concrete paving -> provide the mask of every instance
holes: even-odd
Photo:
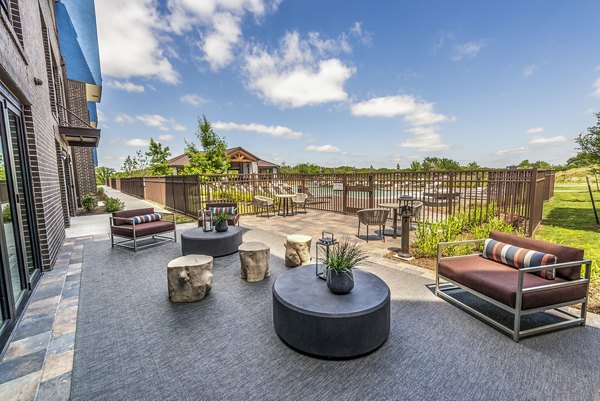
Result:
[[[66,238],[72,238],[86,236],[107,236],[110,232],[109,220],[110,212],[105,214],[71,217],[71,227],[66,229]],[[116,191],[109,187],[103,186],[107,196],[122,200],[125,204],[125,210],[136,209],[141,208],[154,207],[156,211],[167,211],[165,209],[141,199]]]

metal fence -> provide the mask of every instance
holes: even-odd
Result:
[[[258,195],[275,198],[277,194],[302,192],[308,194],[307,208],[347,214],[352,214],[361,209],[377,207],[382,203],[394,202],[402,195],[409,195],[423,202],[421,218],[428,221],[440,221],[451,215],[466,214],[475,219],[482,219],[491,212],[531,235],[541,222],[544,201],[552,198],[554,186],[554,171],[531,169],[505,169],[497,170],[367,173],[302,175],[298,174],[199,175],[111,179],[110,186],[130,195],[150,200],[182,213],[194,216],[209,202],[220,201],[236,201],[241,214],[255,214],[253,199]]]

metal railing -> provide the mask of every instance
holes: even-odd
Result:
[[[424,203],[420,218],[427,221],[440,221],[452,215],[465,214],[471,219],[483,220],[490,211],[531,236],[542,219],[543,202],[553,197],[554,171],[531,169],[502,169],[492,170],[368,173],[326,174],[305,175],[301,174],[245,174],[176,176],[111,179],[110,186],[125,193],[156,202],[176,211],[193,216],[209,202],[218,201],[236,201],[241,214],[255,214],[253,199],[257,195],[275,198],[275,194],[303,192],[308,194],[307,208],[347,214],[352,214],[361,209],[377,207],[381,203],[395,202],[402,195],[409,195]]]

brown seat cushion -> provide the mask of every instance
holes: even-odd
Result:
[[[139,209],[134,209],[121,211],[112,213],[112,217],[127,218],[131,218],[135,216],[141,215],[154,214],[154,208],[141,208]],[[114,226],[118,226],[126,224],[125,220],[114,220]]]
[[[516,291],[518,270],[491,260],[483,258],[478,255],[465,256],[441,260],[439,264],[439,273],[444,276],[508,306],[514,308],[516,304]],[[532,309],[565,302],[574,301],[585,297],[587,289],[585,284],[580,284],[573,286],[546,290],[522,295],[522,310]],[[549,285],[549,281],[537,275],[525,273],[523,288],[528,288],[543,285]],[[556,277],[552,284],[567,282],[564,278]]]
[[[170,221],[162,221],[155,221],[138,225],[127,225],[115,226],[111,227],[111,232],[116,235],[119,235],[133,238],[133,228],[135,228],[136,237],[139,237],[156,234],[157,234],[175,230],[175,224]]]
[[[554,255],[558,258],[557,263],[562,263],[582,260],[584,257],[584,250],[577,248],[567,246],[539,240],[535,240],[530,238],[517,236],[510,234],[495,231],[490,234],[490,238],[502,242],[516,246]],[[568,280],[575,280],[581,278],[581,266],[561,269],[556,269],[556,275],[561,278]]]

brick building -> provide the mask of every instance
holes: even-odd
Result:
[[[100,100],[100,72],[98,63],[96,80],[90,85],[88,81],[80,80],[84,85],[72,90],[68,64],[70,55],[62,52],[63,36],[76,35],[72,39],[78,42],[92,41],[91,49],[97,51],[97,43],[93,0],[0,0],[0,204],[2,211],[0,215],[0,348],[1,350],[42,271],[51,269],[64,239],[70,216],[74,213],[77,193],[75,171],[88,175],[93,169],[93,165],[74,170],[72,161],[84,152],[83,161],[91,151],[79,152],[79,148],[93,149],[99,141],[100,132],[92,122],[96,122],[95,103]],[[65,32],[59,43],[59,16],[70,18],[78,13],[90,14],[94,20],[93,29],[87,28],[87,35],[79,35],[76,24],[71,24],[71,32]],[[84,107],[73,110],[84,97]]]

